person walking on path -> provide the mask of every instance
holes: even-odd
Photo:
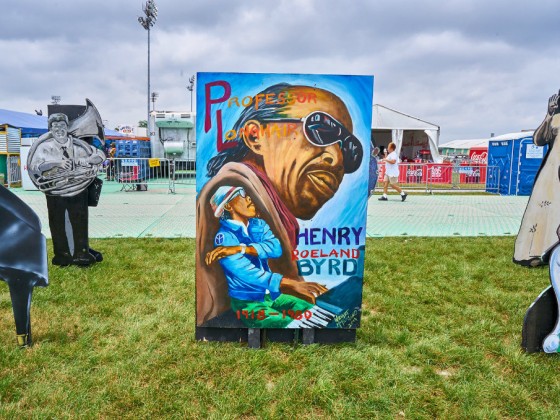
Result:
[[[399,172],[399,159],[396,152],[396,147],[395,143],[391,142],[388,146],[389,155],[380,161],[385,162],[384,189],[383,194],[379,199],[379,201],[387,201],[388,199],[387,194],[389,185],[399,193],[402,201],[405,201],[408,194],[404,192],[398,184]]]

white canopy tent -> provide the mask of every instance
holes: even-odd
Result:
[[[398,155],[404,154],[404,156],[411,159],[415,157],[418,152],[429,149],[432,161],[440,164],[443,160],[438,151],[438,147],[440,130],[439,126],[378,104],[373,104],[372,127],[372,140],[376,146],[387,146],[390,141],[396,143]]]
[[[524,130],[526,131],[510,133],[483,139],[463,139],[450,141],[439,146],[439,150],[442,155],[463,154],[467,154],[469,149],[476,148],[484,148],[488,149],[489,143],[491,141],[514,140],[533,136],[534,130]]]
[[[469,150],[473,148],[488,148],[489,138],[485,139],[465,139],[453,140],[439,146],[439,151],[441,155],[445,156],[464,155],[468,155]]]

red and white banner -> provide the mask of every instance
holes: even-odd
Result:
[[[488,161],[488,148],[471,148],[469,152],[469,157],[471,161],[471,164],[476,165],[487,165]]]

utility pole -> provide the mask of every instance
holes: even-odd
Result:
[[[155,110],[155,103],[158,97],[159,97],[159,93],[157,92],[152,92],[151,94],[152,108],[152,112],[156,111]]]
[[[148,136],[151,136],[150,121],[150,54],[150,30],[154,25],[157,19],[158,8],[157,7],[154,0],[149,0],[144,4],[143,11],[145,16],[138,17],[138,21],[142,26],[143,28],[147,30],[148,36],[148,55],[147,78],[147,122]]]
[[[193,93],[195,77],[194,75],[190,78],[189,79],[189,85],[187,85],[187,90],[191,91],[190,92],[190,110],[192,113],[193,107]]]

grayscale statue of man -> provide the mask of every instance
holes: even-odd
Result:
[[[87,109],[81,116],[70,122],[66,114],[60,113],[52,113],[48,119],[48,132],[40,137],[30,150],[27,164],[31,180],[46,196],[49,215],[49,224],[53,241],[54,255],[52,263],[61,266],[73,265],[88,266],[103,259],[100,253],[89,248],[88,239],[88,205],[95,205],[101,189],[101,182],[96,176],[105,156],[102,151],[94,147],[81,138],[96,135],[104,141],[101,120],[99,114],[91,102],[87,99]]]

